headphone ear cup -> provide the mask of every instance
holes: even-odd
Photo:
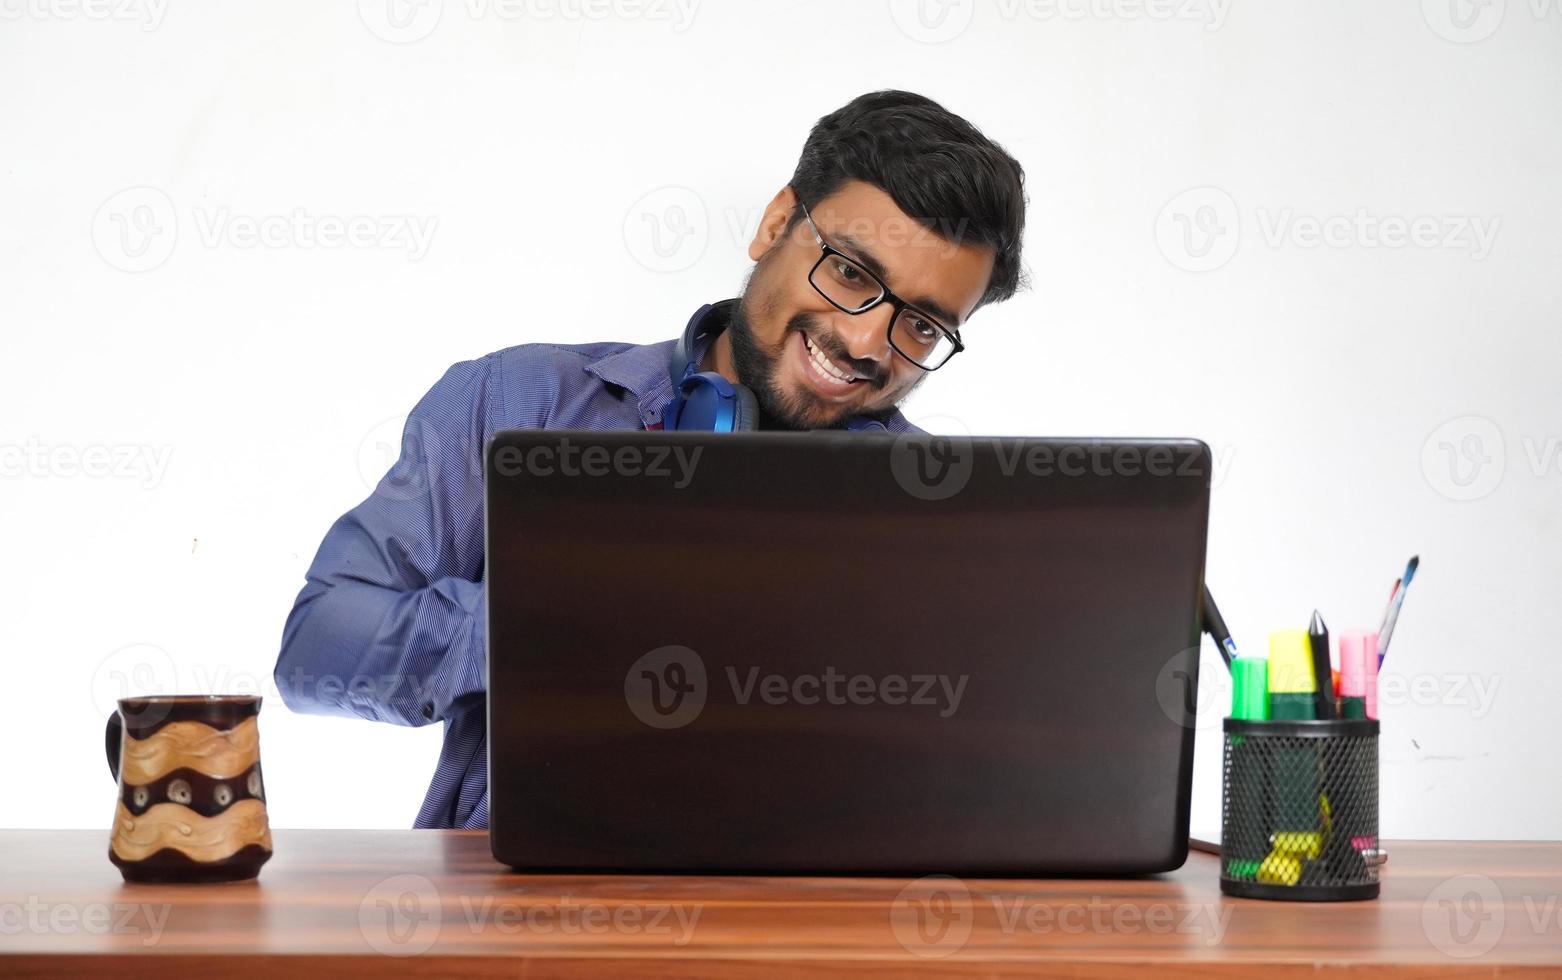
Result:
[[[756,397],[752,391],[743,385],[734,385],[735,400],[734,405],[734,424],[733,431],[743,432],[757,430],[759,421],[759,411]]]

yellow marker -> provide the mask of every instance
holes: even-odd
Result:
[[[1305,629],[1275,631],[1270,637],[1268,668],[1268,688],[1270,695],[1270,718],[1274,720],[1314,720],[1316,716],[1314,693],[1316,689],[1312,655],[1311,639]]]
[[[1260,883],[1293,886],[1297,884],[1301,876],[1302,863],[1299,858],[1278,852],[1272,852],[1259,866],[1257,878]]]
[[[1322,851],[1322,834],[1315,832],[1303,832],[1285,831],[1274,834],[1273,854],[1310,859],[1316,859]]]

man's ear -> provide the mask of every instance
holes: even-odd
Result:
[[[749,257],[756,262],[779,243],[784,235],[788,224],[798,203],[795,192],[790,185],[785,185],[773,198],[767,206],[748,250]]]

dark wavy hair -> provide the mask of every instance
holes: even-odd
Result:
[[[819,120],[811,130],[790,183],[797,197],[810,208],[851,180],[861,180],[885,191],[902,211],[944,239],[958,244],[973,243],[993,248],[996,254],[992,276],[978,306],[1009,299],[1025,284],[1020,255],[1025,217],[1024,172],[1018,161],[966,120],[924,96],[895,89],[866,93]],[[791,216],[795,225],[801,213]]]

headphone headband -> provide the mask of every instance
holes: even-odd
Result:
[[[706,304],[694,313],[670,354],[669,374],[675,388],[679,388],[687,378],[699,372],[696,354],[698,341],[708,334],[712,340],[727,328],[733,307],[739,300],[727,299],[714,304]]]
[[[696,354],[699,341],[719,335],[728,325],[735,298],[703,306],[696,312],[672,350],[669,361],[669,374],[673,384],[673,399],[663,416],[666,429],[696,429],[706,431],[746,431],[756,427],[758,412],[752,392],[740,385],[733,384],[716,372],[700,372]]]

